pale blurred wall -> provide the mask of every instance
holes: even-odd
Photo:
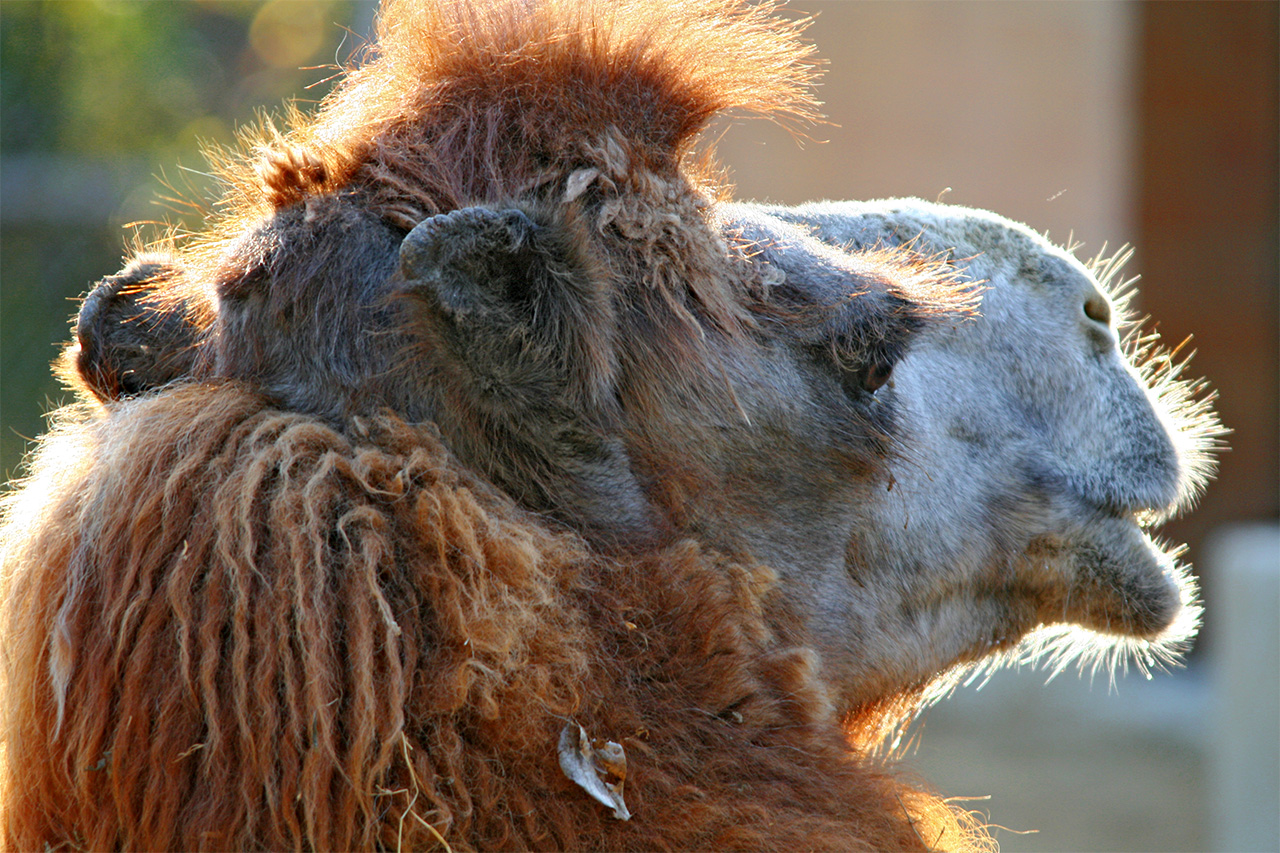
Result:
[[[738,197],[792,203],[816,199],[912,196],[992,209],[1065,242],[1072,231],[1088,252],[1134,241],[1134,74],[1136,6],[1120,3],[894,2],[847,2],[800,0],[789,8],[817,16],[808,33],[826,64],[819,91],[830,125],[810,129],[814,140],[799,145],[786,131],[761,121],[738,122],[718,146],[721,160],[730,167]]]

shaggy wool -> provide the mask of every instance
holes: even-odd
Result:
[[[457,465],[429,426],[409,426],[389,414],[335,429],[307,417],[275,410],[254,391],[230,383],[184,387],[119,405],[110,415],[71,419],[43,443],[33,480],[5,506],[3,729],[3,838],[8,849],[630,849],[634,850],[961,849],[982,841],[967,816],[898,778],[871,754],[880,719],[837,721],[816,676],[814,655],[773,632],[772,571],[709,553],[688,540],[640,558],[604,558],[571,533],[553,529]],[[566,778],[556,758],[559,732],[570,720],[627,751],[626,800],[634,818],[620,822]]]
[[[840,720],[817,673],[817,660],[765,567],[671,536],[643,549],[601,549],[565,519],[535,513],[486,457],[459,461],[479,426],[447,404],[467,390],[430,387],[440,372],[412,372],[414,350],[395,351],[401,375],[360,360],[378,352],[361,325],[379,305],[355,305],[353,294],[388,281],[404,234],[433,213],[516,200],[581,206],[601,275],[637,333],[631,350],[598,358],[582,393],[612,400],[615,363],[627,357],[637,412],[683,404],[666,386],[672,372],[706,369],[709,399],[720,376],[700,344],[704,328],[735,334],[750,325],[751,256],[706,221],[719,189],[696,138],[713,114],[736,108],[800,119],[814,115],[809,50],[769,3],[550,0],[477,3],[394,0],[381,12],[377,45],[312,117],[296,113],[215,159],[229,189],[205,233],[141,259],[89,296],[63,371],[86,402],[61,414],[0,511],[0,840],[6,849],[363,849],[846,850],[973,849],[988,842],[967,814],[903,778],[876,749],[915,698],[909,691]],[[563,773],[556,745],[568,724],[625,750],[628,821],[618,820]],[[374,405],[420,389],[443,399],[433,423]],[[652,488],[679,504],[681,459]],[[886,260],[878,270],[910,291],[910,276]]]

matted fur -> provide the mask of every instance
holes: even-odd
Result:
[[[736,107],[760,114],[804,120],[818,115],[809,88],[813,68],[805,62],[813,49],[798,39],[803,24],[783,25],[773,3],[744,5],[736,0],[660,3],[649,0],[545,0],[535,3],[394,2],[384,3],[368,61],[348,75],[312,119],[295,113],[290,131],[257,162],[226,172],[248,197],[262,198],[277,208],[308,194],[361,184],[375,184],[374,201],[387,216],[403,216],[409,227],[431,214],[468,204],[518,196],[573,169],[592,166],[620,175],[634,165],[671,176],[710,117]]]
[[[685,542],[640,558],[605,560],[571,534],[553,532],[456,464],[428,427],[411,427],[388,415],[349,425],[345,435],[308,417],[276,411],[251,390],[228,384],[190,386],[120,405],[108,418],[69,422],[43,444],[33,481],[5,505],[3,738],[8,747],[0,782],[4,843],[9,849],[417,849],[448,843],[454,849],[960,849],[977,839],[964,815],[895,778],[842,730],[814,672],[813,652],[786,644],[768,629],[772,572],[735,563]],[[627,749],[629,822],[615,821],[562,775],[553,744],[569,719]],[[849,721],[865,737],[878,735],[878,719]]]
[[[207,280],[222,278],[225,253],[253,224],[290,205],[338,193],[397,229],[408,230],[430,215],[471,205],[534,197],[558,198],[598,184],[612,195],[600,212],[598,227],[622,235],[610,248],[620,256],[648,249],[644,262],[619,270],[619,277],[644,280],[668,298],[685,289],[722,325],[733,326],[742,319],[738,282],[724,274],[722,257],[686,232],[718,190],[710,147],[696,148],[699,133],[713,116],[734,109],[793,123],[814,118],[812,47],[798,38],[807,21],[783,22],[775,4],[716,0],[670,3],[659,0],[556,0],[488,2],[393,0],[380,9],[376,37],[360,67],[351,69],[313,116],[290,110],[283,131],[271,125],[247,132],[238,150],[214,152],[214,169],[226,185],[219,222],[185,247],[186,260]],[[679,263],[660,254],[675,239]]]

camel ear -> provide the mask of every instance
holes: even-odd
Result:
[[[728,230],[755,244],[757,262],[769,268],[776,282],[771,297],[794,317],[789,333],[832,365],[845,388],[857,399],[872,394],[887,382],[895,365],[903,357],[913,336],[932,323],[957,319],[977,309],[979,290],[961,281],[945,263],[919,257],[907,250],[847,251],[819,240],[792,223],[746,206],[733,206],[729,212],[738,218],[726,218]]]
[[[577,409],[591,409],[611,398],[614,375],[613,331],[615,324],[608,275],[595,259],[573,210],[564,206],[547,212],[470,207],[431,217],[418,224],[401,242],[398,293],[411,298],[419,332],[430,339],[433,356],[463,383],[489,387],[484,406],[500,416],[504,407],[513,407],[526,417],[544,403],[561,404]]]
[[[412,283],[418,295],[430,301],[450,321],[469,326],[507,319],[514,322],[509,303],[518,302],[546,262],[533,247],[533,235],[537,227],[527,214],[517,209],[500,210],[472,207],[434,216],[422,221],[405,238],[400,247],[401,274],[405,280]]]
[[[416,226],[401,243],[398,294],[407,301],[414,330],[424,340],[423,352],[443,400],[435,418],[455,454],[480,470],[527,507],[558,516],[598,543],[634,545],[654,536],[654,515],[632,472],[627,450],[619,436],[612,339],[616,327],[607,273],[594,259],[573,210],[529,211],[475,207],[434,216]]]
[[[125,269],[98,282],[83,301],[75,323],[75,341],[64,356],[63,373],[74,386],[86,390],[103,402],[145,393],[192,374],[199,334],[196,318],[198,311],[186,294],[184,272],[175,259],[162,255],[144,255],[133,260]]]

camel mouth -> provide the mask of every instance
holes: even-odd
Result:
[[[1158,528],[1172,518],[1175,511],[1173,508],[1161,510],[1148,509],[1129,513],[1128,517],[1138,528],[1144,531],[1150,531]]]
[[[1099,514],[1130,523],[1145,531],[1156,528],[1180,514],[1187,506],[1186,496],[1173,485],[1164,484],[1156,485],[1148,484],[1147,488],[1140,488],[1124,494],[1119,488],[1108,489],[1105,494],[1091,494],[1086,490],[1072,489],[1080,500]]]
[[[1179,514],[1180,508],[1176,503],[1161,507],[1128,508],[1122,507],[1113,508],[1109,507],[1103,510],[1107,514],[1132,525],[1144,532],[1150,532],[1156,530],[1174,518]]]

